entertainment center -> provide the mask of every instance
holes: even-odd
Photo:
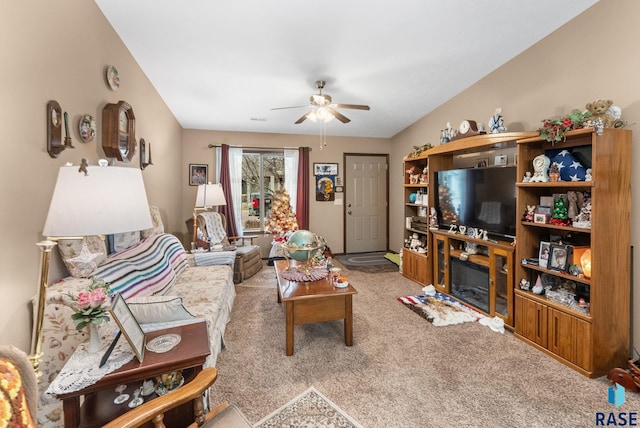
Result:
[[[625,366],[630,356],[630,308],[631,272],[630,223],[631,131],[607,128],[599,133],[593,127],[567,132],[565,140],[553,144],[542,139],[537,132],[519,132],[479,135],[460,139],[431,148],[416,156],[404,158],[404,171],[421,171],[428,166],[428,178],[415,184],[407,172],[404,186],[405,204],[405,242],[414,242],[416,234],[426,243],[419,251],[403,247],[403,275],[425,285],[431,283],[441,292],[445,293],[489,316],[503,318],[505,325],[519,338],[586,376],[597,377],[605,374],[613,367]],[[589,169],[587,180],[527,182],[526,173],[533,171],[534,159],[543,154],[554,156],[562,150],[580,157]],[[537,214],[550,202],[575,198],[575,194],[587,199],[590,215],[589,222],[577,225],[551,223],[547,214]],[[517,165],[472,168],[466,172],[458,165],[459,158],[497,149],[511,149],[517,156]],[[538,259],[548,244],[563,251],[546,266]],[[588,249],[591,255],[588,261],[591,272],[582,272],[580,257]],[[418,190],[424,196],[418,205],[412,197]],[[536,220],[525,215],[536,207]],[[503,173],[501,180],[491,177]],[[508,184],[505,173],[513,179]]]

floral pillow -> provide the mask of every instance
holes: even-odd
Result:
[[[67,239],[58,241],[58,248],[62,259],[70,275],[77,278],[86,278],[90,276],[96,268],[107,260],[107,250],[105,240],[98,236],[88,236],[81,239]]]
[[[159,208],[156,206],[150,206],[151,217],[153,225],[152,228],[146,229],[141,231],[141,236],[143,239],[155,234],[164,233],[164,227]]]

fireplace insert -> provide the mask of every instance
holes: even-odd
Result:
[[[481,265],[461,260],[455,257],[450,257],[451,294],[457,298],[485,312],[489,313],[489,268]]]

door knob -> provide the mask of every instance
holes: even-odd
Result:
[[[353,213],[351,212],[353,211],[349,210],[347,211],[348,215],[351,215]]]
[[[351,207],[351,203],[347,203],[349,204],[346,206]]]

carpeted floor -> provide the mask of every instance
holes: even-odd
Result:
[[[386,252],[372,252],[370,253],[365,253],[347,254],[336,257],[336,260],[341,264],[348,269],[367,273],[398,272],[398,266],[386,258],[385,259]]]
[[[420,294],[420,286],[396,273],[368,274],[350,270],[344,272],[358,291],[353,300],[353,347],[344,346],[342,321],[336,321],[295,326],[295,354],[285,357],[285,316],[282,306],[278,304],[273,267],[266,267],[261,272],[236,287],[237,295],[225,336],[225,348],[218,357],[219,376],[211,392],[212,403],[227,401],[238,405],[253,424],[312,386],[366,428],[411,427],[581,427],[595,426],[595,412],[636,412],[640,410],[640,394],[627,391],[625,404],[616,408],[607,402],[609,384],[606,378],[588,379],[514,337],[510,332],[499,334],[477,322],[440,327],[436,327],[405,308],[397,297]]]

